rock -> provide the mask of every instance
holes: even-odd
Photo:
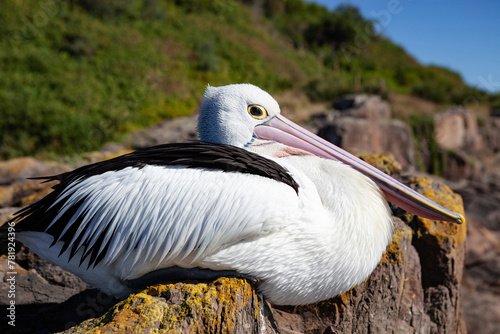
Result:
[[[20,208],[15,207],[12,207],[8,208],[0,208],[0,227],[1,227],[9,220],[13,218],[14,213],[18,211]],[[0,255],[3,255],[8,254],[8,242],[9,244],[8,235],[6,234],[0,234],[1,238],[0,239]],[[0,282],[4,281],[0,278]]]
[[[410,127],[402,121],[396,120],[389,120],[381,122],[381,152],[391,152],[404,170],[412,169],[412,167],[416,166],[414,144],[412,133]]]
[[[468,221],[464,277],[461,289],[465,321],[469,332],[474,333],[487,333],[492,334],[500,332],[500,297],[498,299],[500,282],[498,278],[500,274],[500,228],[500,188],[494,184],[486,184],[475,181],[465,180],[459,183],[453,183],[453,189],[463,197]]]
[[[476,153],[484,150],[484,145],[483,138],[480,133],[478,129],[478,125],[476,113],[472,111],[466,111],[464,115],[466,133],[465,131],[465,139],[466,151]]]
[[[460,225],[424,219],[416,216],[410,223],[414,231],[414,237],[413,244],[419,254],[421,261],[422,283],[425,295],[424,299],[426,313],[430,315],[431,321],[436,325],[437,333],[465,332],[465,324],[463,320],[460,292],[460,285],[462,278],[465,252],[466,224]],[[406,183],[428,198],[450,210],[464,214],[463,206],[461,197],[453,192],[445,185],[427,178],[409,178]]]
[[[470,180],[479,181],[486,184],[493,183],[500,185],[500,159],[498,153],[500,150],[500,119],[486,115],[479,115],[469,110],[458,107],[448,109],[445,113],[435,115],[435,133],[436,141],[444,159],[444,167],[442,173],[443,176],[449,179],[454,180],[465,178]],[[437,161],[430,161],[427,163],[434,163]],[[420,148],[425,150],[425,146]]]
[[[456,150],[464,147],[465,141],[465,124],[463,115],[459,112],[448,112],[441,114],[437,114],[435,118],[436,130],[435,128],[437,142],[441,148],[451,150]]]
[[[492,334],[500,332],[500,298],[498,298],[500,282],[500,238],[493,232],[489,230],[477,222],[471,219],[468,223],[465,270],[463,283],[461,289],[465,319],[467,326],[469,332],[474,333],[474,332]]]
[[[133,150],[124,147],[118,146],[107,146],[106,150],[102,150],[91,152],[84,154],[83,159],[78,165],[81,166],[97,162],[111,159],[132,152]]]
[[[349,97],[348,96],[334,101],[333,106],[336,110],[343,111],[353,108],[355,105],[355,99],[353,96]]]
[[[348,151],[357,153],[374,152],[378,153],[383,152],[392,152],[403,169],[408,169],[415,165],[415,156],[412,132],[408,125],[398,120],[385,120],[375,121],[363,118],[341,117],[336,120],[334,124],[327,124],[318,131],[319,136]]]
[[[145,332],[149,333],[159,331],[170,333],[261,333],[261,329],[265,328],[265,333],[277,333],[277,327],[269,320],[270,316],[269,308],[259,297],[255,292],[253,286],[245,280],[236,278],[220,278],[210,283],[183,283],[159,285],[150,287],[117,304],[101,317],[87,320],[63,333],[116,332]]]
[[[80,292],[90,287],[79,278],[72,274],[65,271],[59,267],[52,264],[36,256],[27,250],[23,250],[26,254],[30,254],[31,259],[23,261],[16,260],[11,262],[15,263],[17,275],[16,276],[16,304],[49,303],[58,303],[66,300],[75,294]],[[0,258],[0,270],[3,276],[3,282],[9,271],[7,257],[3,254]],[[5,305],[9,303],[7,295],[7,284],[0,286],[0,304]],[[57,293],[54,293],[56,288]]]
[[[462,179],[477,180],[481,179],[485,172],[484,164],[478,159],[473,156],[466,153],[462,151],[448,151],[444,153],[445,173],[445,177],[450,180],[458,180]]]
[[[166,120],[130,136],[126,141],[126,142],[131,144],[132,147],[139,148],[168,143],[175,143],[196,140],[197,136],[196,126],[197,122],[197,115],[191,115],[193,116],[182,117]]]
[[[500,333],[500,304],[498,294],[498,292],[493,292],[481,289],[469,288],[466,284],[462,287],[463,303],[463,307],[465,311],[465,319],[467,326],[468,333],[495,334]]]
[[[16,212],[21,208],[13,207],[9,207],[5,208],[0,208],[0,226],[1,226],[6,222],[12,218],[14,213]]]
[[[323,111],[314,114],[311,116],[308,123],[303,125],[305,128],[313,133],[318,134],[321,129],[329,125],[334,125],[337,119],[341,116],[339,112],[329,111]]]
[[[500,152],[500,126],[496,127],[488,127],[482,130],[483,138],[487,148],[490,153],[496,153]]]
[[[344,149],[358,154],[368,152],[372,153],[391,152],[405,170],[412,169],[416,166],[413,135],[409,126],[398,120],[390,120],[391,114],[389,104],[376,95],[353,95],[335,102],[333,106],[343,112],[337,114],[324,112],[312,117],[312,128],[318,129],[319,136]]]
[[[57,333],[66,330],[91,317],[99,317],[117,302],[115,299],[95,289],[89,289],[79,293],[60,303],[56,303],[16,304],[16,327],[8,326],[5,321],[0,322],[0,332],[5,333],[13,333],[17,334],[22,333],[30,334],[35,333]],[[57,294],[57,287],[52,289],[51,294]]]
[[[341,111],[347,115],[358,118],[377,119],[391,119],[391,113],[389,105],[386,101],[383,101],[381,97],[377,95],[356,94],[347,96],[334,102],[333,107],[336,109]]]
[[[52,162],[46,162],[27,157],[23,158],[18,158],[0,162],[0,208],[16,206],[24,206],[45,196],[56,182],[44,183],[39,180],[28,180],[28,178],[53,175],[65,172],[72,169],[69,165]]]
[[[483,140],[479,133],[476,116],[474,112],[461,108],[454,107],[449,109],[444,113],[435,115],[435,121],[436,126],[435,133],[437,142],[440,147],[446,150],[459,150],[463,149],[468,152],[475,153],[484,149]]]
[[[389,175],[394,175],[400,173],[402,169],[400,164],[396,160],[395,156],[391,153],[366,153],[356,155],[361,159],[380,170]]]
[[[72,169],[69,165],[52,162],[48,162],[40,161],[30,157],[25,157],[21,158],[18,158],[5,161],[0,161],[0,185],[9,185],[19,181],[24,181],[28,178],[34,177],[54,175],[68,171]]]
[[[7,262],[7,255],[0,256],[0,305],[9,305],[10,301],[8,294],[10,288],[7,279],[15,276],[16,328],[8,326],[6,322],[0,322],[0,333],[44,333],[59,332],[69,328],[91,317],[99,316],[116,303],[115,299],[89,286],[76,276],[40,258],[23,247],[16,255],[16,261]],[[16,275],[8,274],[13,271],[9,266],[14,263]]]
[[[6,208],[15,206],[19,207],[23,207],[32,203],[44,197],[52,191],[51,187],[59,183],[55,181],[47,182],[40,180],[30,180],[29,178],[48,176],[59,174],[75,169],[67,164],[61,164],[53,162],[46,162],[27,157],[25,158],[18,158],[0,162],[0,208]],[[77,167],[83,165],[109,159],[131,152],[132,151],[120,144],[109,143],[99,151],[86,153],[83,160],[77,164]]]
[[[0,208],[3,208],[15,206],[24,206],[37,200],[42,198],[51,191],[51,187],[58,182],[54,182],[44,183],[39,180],[28,180],[24,181],[19,181],[7,186],[0,186]]]
[[[483,226],[492,231],[500,232],[500,187],[493,185],[486,185],[479,182],[468,181],[461,187],[454,190],[464,198],[465,211],[470,219],[478,222]]]
[[[500,252],[500,240],[494,233],[473,219],[469,219],[468,223],[466,248],[465,265],[467,269],[497,256]]]

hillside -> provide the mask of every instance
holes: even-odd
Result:
[[[330,101],[343,94],[355,91],[382,93],[410,94],[442,104],[460,104],[474,92],[456,73],[443,68],[420,65],[401,48],[375,33],[373,22],[364,19],[355,7],[342,7],[330,12],[323,7],[300,0],[255,2],[206,0],[190,1],[142,0],[114,1],[81,0],[36,2],[8,0],[0,2],[0,160],[25,155],[68,159],[98,148],[107,141],[119,139],[131,131],[146,127],[163,119],[189,114],[194,111],[205,86],[242,82],[251,82],[274,94],[290,90],[303,92],[313,101]]]

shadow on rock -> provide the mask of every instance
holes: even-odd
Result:
[[[118,300],[95,289],[88,289],[77,294],[62,303],[46,303],[36,304],[16,305],[16,314],[15,327],[9,326],[6,322],[2,322],[0,328],[0,332],[5,333],[49,333],[60,332],[68,329],[89,318],[99,317],[115,304],[119,301]]]

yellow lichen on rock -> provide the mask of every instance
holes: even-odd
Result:
[[[389,152],[385,152],[383,153],[374,153],[358,154],[357,156],[361,159],[380,170],[389,175],[392,175],[401,171],[401,165],[397,161],[393,154]]]
[[[441,245],[447,244],[451,247],[450,252],[454,252],[458,245],[462,245],[465,241],[466,235],[466,225],[464,221],[461,225],[448,222],[438,221],[417,217],[415,229],[418,237],[432,236]],[[459,195],[454,193],[449,187],[442,183],[434,181],[428,178],[422,177],[415,177],[408,180],[406,183],[413,187],[423,195],[433,201],[452,211],[459,213],[464,216],[464,209],[462,199]]]
[[[112,332],[149,333],[157,333],[161,321],[165,310],[168,306],[165,302],[141,292],[128,298],[112,307],[107,313],[100,318],[96,319],[90,319],[83,322],[79,325],[68,330],[67,333],[108,333]]]
[[[406,249],[402,242],[405,240],[411,240],[412,236],[412,230],[401,222],[400,224],[396,224],[393,233],[392,240],[391,244],[387,247],[386,252],[382,255],[381,263],[387,262],[395,266],[398,266],[403,264]],[[398,218],[394,218],[395,220],[399,220]]]
[[[36,192],[22,198],[20,203],[22,207],[29,205],[41,199],[46,196],[53,191],[52,186],[55,182],[51,182],[51,183],[40,190]]]
[[[242,310],[246,310],[247,314],[251,309],[255,315],[259,312],[261,306],[252,286],[245,280],[241,279],[224,277],[209,283],[177,283],[152,286],[136,294],[117,304],[100,318],[87,320],[79,325],[70,329],[66,333],[93,333],[122,332],[141,333],[145,332],[152,333],[205,333],[222,332],[229,333],[234,332],[236,324],[242,315]]]

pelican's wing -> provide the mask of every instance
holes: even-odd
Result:
[[[52,246],[59,242],[63,243],[60,255],[69,251],[69,261],[82,249],[80,265],[95,266],[100,262],[125,264],[129,268],[139,263],[150,263],[153,268],[171,263],[176,265],[185,261],[192,263],[219,250],[242,240],[255,238],[279,228],[279,217],[294,215],[293,208],[298,206],[297,185],[285,169],[272,161],[247,151],[228,146],[197,143],[164,145],[143,150],[107,161],[83,167],[74,171],[50,178],[62,181],[47,197],[19,212],[14,220],[18,221],[17,230],[46,232],[54,237]]]

